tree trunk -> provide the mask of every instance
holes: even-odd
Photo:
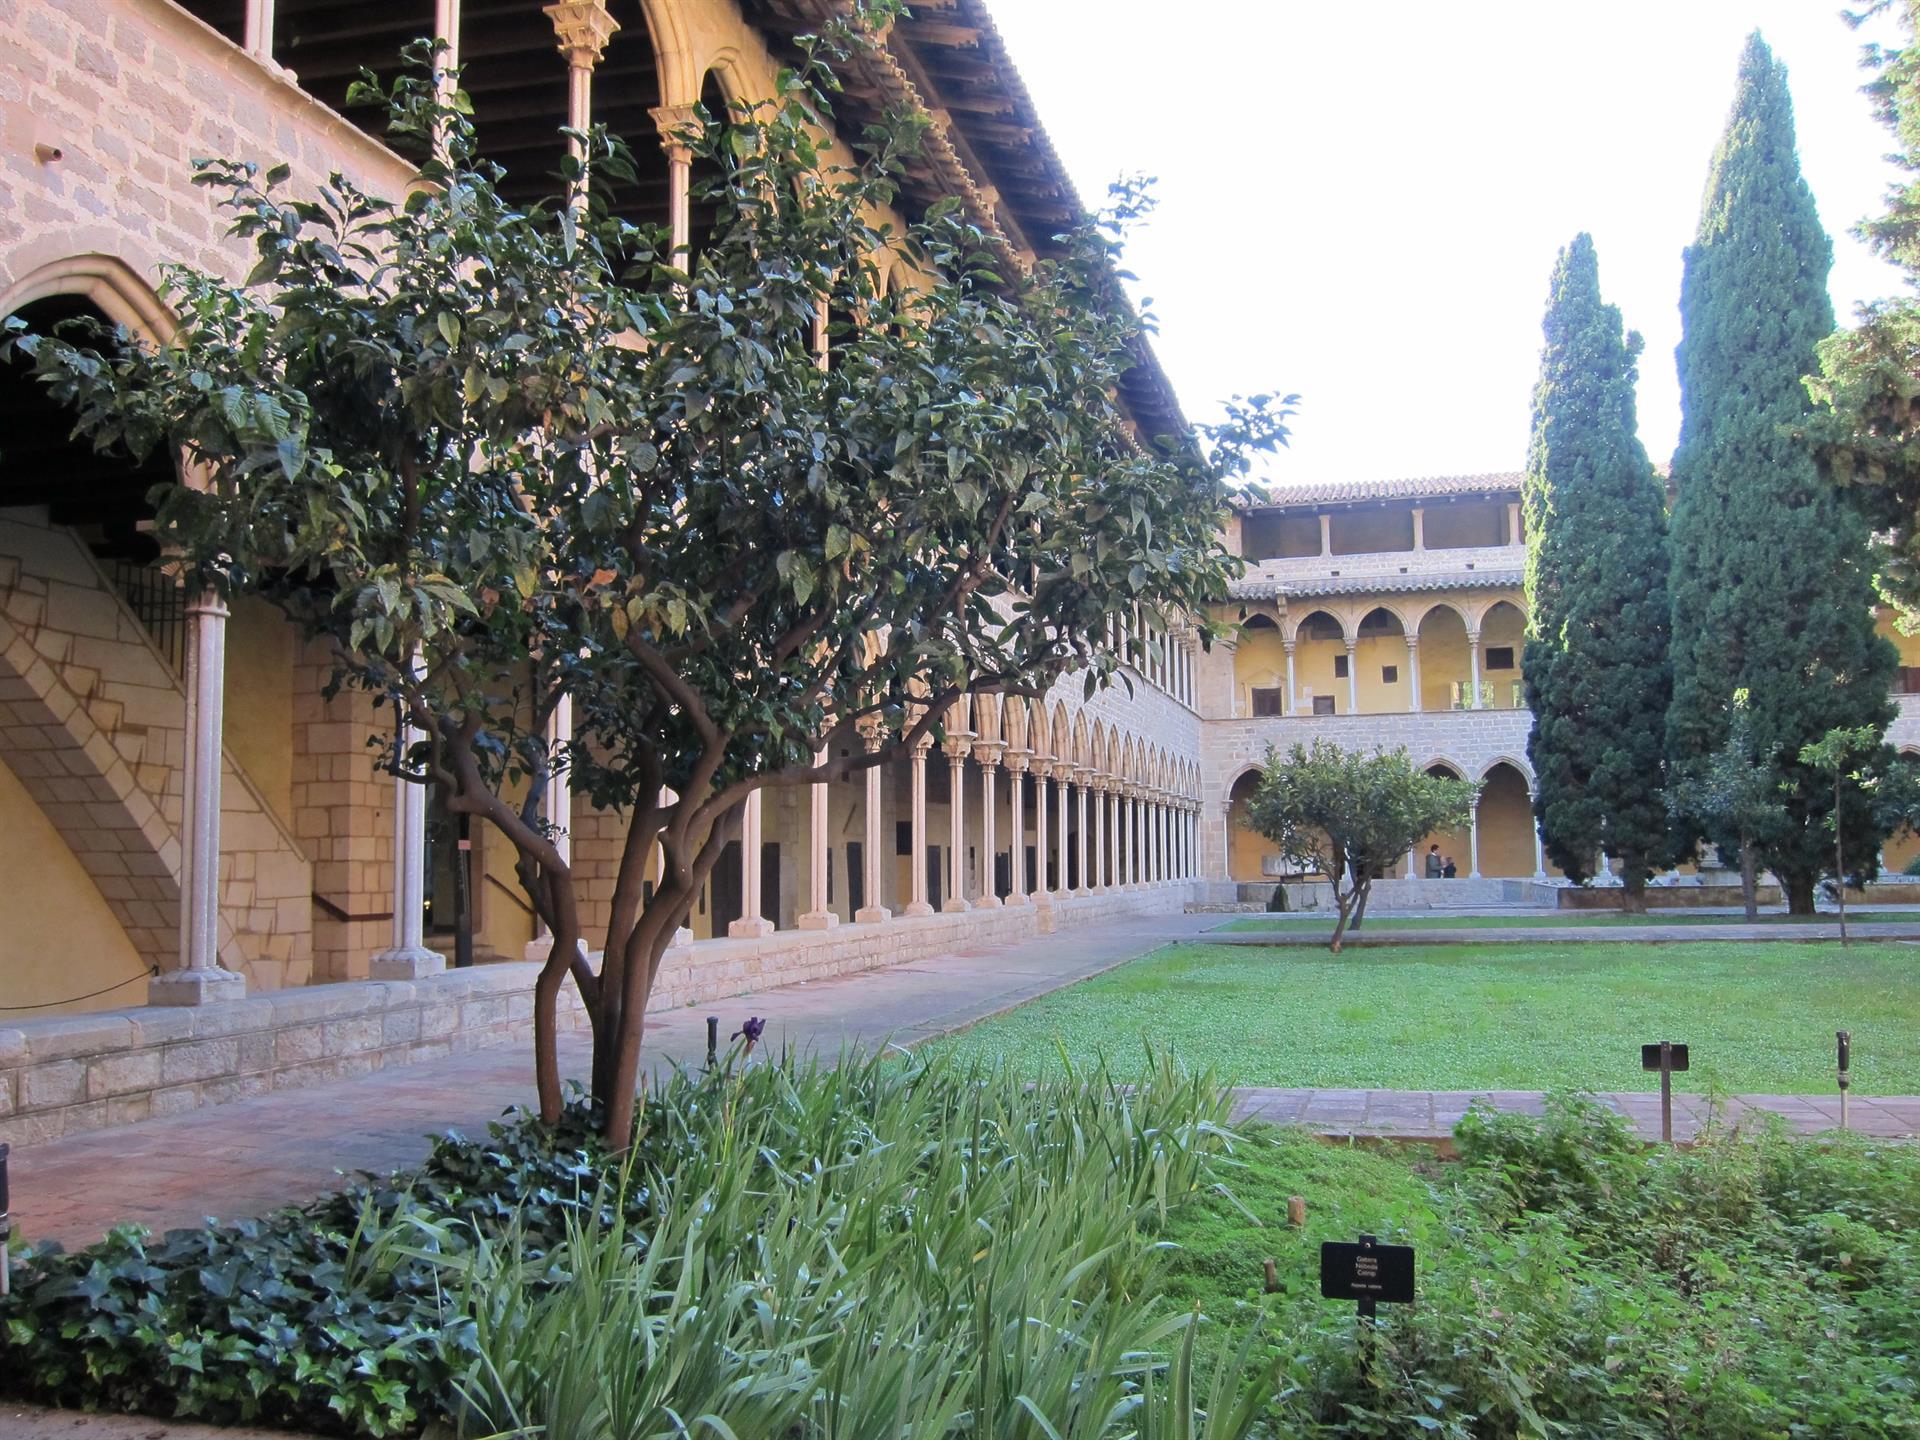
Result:
[[[1745,917],[1750,924],[1758,921],[1757,893],[1757,864],[1753,845],[1750,839],[1743,839],[1739,848],[1742,895]]]
[[[1647,876],[1644,870],[1636,866],[1623,863],[1622,880],[1622,911],[1631,914],[1646,914],[1648,907],[1646,891],[1647,885]]]
[[[1784,873],[1775,870],[1787,900],[1787,913],[1796,916],[1811,916],[1815,914],[1815,897],[1816,877],[1808,872]]]
[[[1846,901],[1847,875],[1844,864],[1843,845],[1843,835],[1841,825],[1841,789],[1836,779],[1834,819],[1835,849],[1835,879],[1839,918],[1840,941],[1844,949],[1848,944],[1846,917]]]
[[[1370,895],[1371,880],[1362,880],[1356,885],[1357,901],[1349,930],[1353,932],[1361,931]]]

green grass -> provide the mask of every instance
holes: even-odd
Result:
[[[1769,924],[1837,922],[1837,917],[1827,912],[1815,917],[1791,916],[1776,912],[1762,913],[1754,923],[1737,914],[1706,914],[1689,911],[1656,911],[1640,916],[1610,911],[1557,913],[1541,915],[1453,915],[1442,912],[1427,916],[1395,916],[1366,920],[1362,933],[1442,929],[1591,928],[1656,925]],[[1229,921],[1214,928],[1214,933],[1229,932],[1331,933],[1335,918],[1331,912],[1255,916]],[[1873,911],[1849,912],[1848,925],[1886,923],[1920,924],[1920,912]]]
[[[1853,1031],[1855,1094],[1920,1094],[1920,946],[1889,944],[1687,942],[1674,944],[1587,942],[1392,947],[1344,952],[1198,944],[1171,947],[982,1023],[943,1044],[968,1055],[1003,1056],[1028,1067],[1056,1067],[1061,1051],[1081,1062],[1101,1053],[1130,1057],[1148,1037],[1192,1066],[1215,1066],[1228,1083],[1326,1087],[1433,1089],[1653,1089],[1658,1080],[1639,1070],[1639,1045],[1666,1038],[1691,1044],[1694,1069],[1679,1082],[1684,1091],[1833,1092],[1834,1030]]]
[[[1274,1435],[1351,1439],[1431,1435],[1453,1440],[1540,1434],[1761,1440],[1788,1434],[1837,1440],[1920,1434],[1911,1358],[1920,1339],[1920,1305],[1909,1279],[1920,1239],[1920,1152],[1859,1141],[1812,1144],[1762,1132],[1717,1137],[1689,1152],[1643,1146],[1617,1119],[1575,1102],[1556,1102],[1542,1121],[1513,1116],[1461,1127],[1461,1161],[1441,1162],[1419,1148],[1368,1149],[1317,1142],[1297,1132],[1248,1125],[1221,1175],[1224,1185],[1177,1210],[1165,1236],[1175,1247],[1164,1293],[1205,1316],[1210,1353],[1232,1361],[1250,1314],[1265,1313],[1261,1339],[1288,1367],[1269,1414]],[[1318,1296],[1318,1246],[1365,1232],[1416,1248],[1417,1302],[1382,1306],[1371,1367],[1361,1368],[1354,1308]],[[1306,1200],[1306,1225],[1294,1230],[1285,1219],[1289,1194]],[[1264,1293],[1261,1267],[1273,1259],[1278,1293]]]

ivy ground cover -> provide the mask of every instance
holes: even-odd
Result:
[[[1895,943],[1580,942],[1535,942],[1353,948],[1335,956],[1317,948],[1190,944],[1168,948],[994,1018],[943,1044],[964,1057],[996,1056],[1044,1074],[1065,1056],[1083,1063],[1098,1055],[1137,1055],[1145,1036],[1191,1064],[1214,1067],[1228,1083],[1337,1088],[1634,1090],[1658,1087],[1640,1068],[1641,1043],[1669,1039],[1690,1044],[1692,1068],[1681,1090],[1774,1093],[1833,1092],[1834,1031],[1851,1029],[1856,1094],[1920,1094],[1920,947]]]

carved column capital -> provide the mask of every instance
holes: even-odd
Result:
[[[608,11],[604,0],[558,0],[542,8],[554,26],[560,52],[572,68],[591,70],[597,65],[608,41],[621,27]]]
[[[656,126],[663,149],[671,160],[687,162],[692,158],[687,137],[690,132],[697,135],[704,129],[696,105],[684,105],[655,107],[648,111]]]

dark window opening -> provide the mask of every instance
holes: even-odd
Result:
[[[1382,683],[1387,684],[1393,684],[1398,682],[1399,678],[1398,666],[1393,665],[1382,666]]]
[[[896,822],[896,831],[895,854],[902,857],[911,855],[912,849],[912,823],[909,819]]]
[[[1515,652],[1513,647],[1489,647],[1486,652],[1486,668],[1491,671],[1498,670],[1512,670],[1515,666]]]
[[[1334,657],[1334,677],[1343,679],[1349,677],[1349,657],[1344,655]]]
[[[1252,703],[1254,716],[1279,716],[1283,714],[1283,692],[1280,688],[1266,687],[1252,689]]]
[[[1312,713],[1317,716],[1335,714],[1335,699],[1331,696],[1315,696],[1312,703],[1313,707]]]

